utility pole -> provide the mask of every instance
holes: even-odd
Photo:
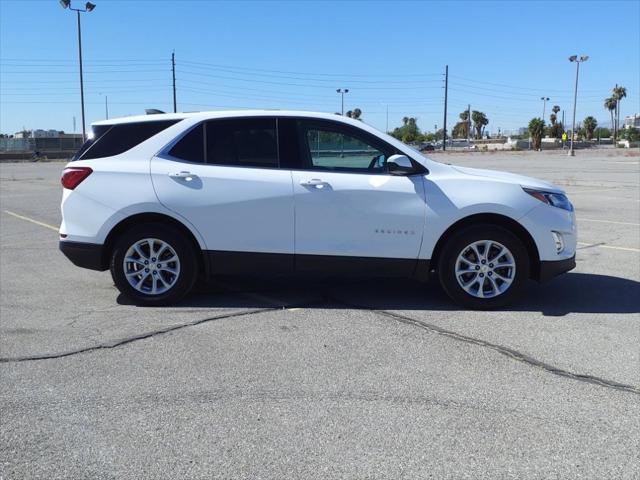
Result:
[[[447,112],[448,90],[448,64],[445,67],[445,90],[444,107],[444,111],[443,134],[443,151],[447,150],[446,149],[447,130],[446,126],[447,120]]]
[[[172,63],[172,75],[173,97],[173,107],[174,113],[177,113],[176,89],[175,70],[175,50],[174,52],[173,50],[171,59]]]
[[[105,115],[106,119],[109,119],[108,106],[108,98],[106,94],[105,97]]]

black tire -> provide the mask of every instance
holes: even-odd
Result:
[[[197,260],[198,256],[193,244],[178,230],[170,226],[159,223],[149,223],[136,226],[124,232],[117,240],[111,253],[110,266],[111,275],[116,286],[121,293],[132,300],[134,304],[141,306],[157,306],[174,304],[186,296],[191,290],[197,278],[198,269]],[[156,294],[141,292],[131,285],[125,274],[124,258],[130,248],[138,242],[146,238],[158,239],[167,244],[173,249],[179,260],[179,272],[175,279],[173,275],[169,275],[170,282],[174,280],[173,284],[166,291]],[[151,277],[152,280],[145,280],[146,284],[157,281]]]
[[[467,308],[480,310],[500,308],[511,303],[521,295],[529,278],[529,258],[527,250],[518,237],[503,227],[489,224],[479,224],[462,229],[449,238],[440,256],[438,263],[438,274],[441,285],[450,298],[458,304]],[[485,240],[498,243],[507,248],[512,256],[516,272],[506,269],[498,271],[506,276],[513,275],[510,285],[506,286],[503,292],[487,298],[482,298],[466,291],[458,281],[456,274],[456,265],[460,254],[469,246],[475,242]],[[472,284],[476,291],[483,287],[482,295],[494,295],[496,282],[491,283],[487,277],[490,273],[482,274],[474,272],[460,276],[462,282],[470,279],[466,286]],[[501,282],[494,271],[492,278],[500,283],[500,287],[507,284]],[[498,250],[494,244],[489,257]],[[478,279],[478,283],[471,280]],[[464,268],[477,268],[469,266]],[[482,261],[477,259],[478,264]]]

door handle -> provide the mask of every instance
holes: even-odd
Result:
[[[183,179],[187,181],[190,181],[198,177],[197,175],[187,171],[180,171],[180,172],[169,174],[170,177],[178,179]]]
[[[309,180],[304,180],[300,181],[300,185],[303,186],[311,186],[320,187],[329,186],[329,183],[324,181],[320,179],[311,179]]]

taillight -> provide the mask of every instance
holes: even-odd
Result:
[[[79,184],[91,174],[93,170],[88,167],[68,167],[63,170],[61,177],[61,182],[64,188],[72,190],[76,188]]]

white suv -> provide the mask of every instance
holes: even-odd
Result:
[[[96,270],[110,269],[117,288],[138,304],[151,305],[175,303],[190,291],[198,275],[248,274],[321,274],[399,276],[426,280],[434,271],[450,298],[469,308],[496,308],[514,299],[530,278],[543,281],[575,267],[576,228],[573,207],[561,189],[540,180],[511,174],[446,165],[432,161],[402,143],[357,120],[329,114],[288,111],[243,111],[153,115],[109,120],[93,124],[93,134],[62,173],[63,192],[60,249],[75,265]]]

